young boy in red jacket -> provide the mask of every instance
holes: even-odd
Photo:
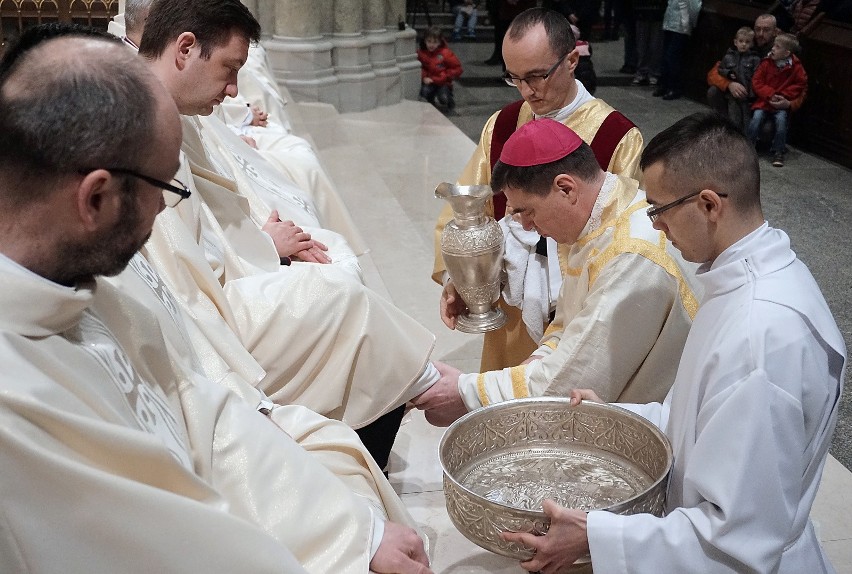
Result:
[[[776,37],[769,55],[761,61],[751,80],[756,99],[752,106],[753,115],[747,131],[751,141],[756,144],[762,122],[767,115],[775,115],[775,132],[770,149],[773,158],[772,165],[776,167],[783,167],[785,158],[789,108],[779,107],[785,102],[796,100],[807,88],[807,75],[798,57],[793,53],[799,50],[799,43],[793,34],[782,33]]]
[[[437,107],[452,111],[455,106],[453,91],[453,80],[459,77],[462,73],[462,67],[460,61],[448,46],[439,28],[433,27],[427,30],[417,52],[418,58],[422,65],[420,97]]]

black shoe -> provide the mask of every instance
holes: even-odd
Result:
[[[654,97],[659,97],[663,96],[667,93],[666,89],[660,86],[658,86],[652,93],[653,98]]]
[[[682,97],[681,93],[671,90],[664,94],[662,97],[663,100],[674,100],[678,99]]]
[[[782,153],[777,153],[779,154],[775,154],[772,161],[772,165],[775,167],[783,167],[784,165],[784,154]]]
[[[626,74],[635,74],[637,70],[635,66],[633,66],[625,64],[619,69],[619,73]]]

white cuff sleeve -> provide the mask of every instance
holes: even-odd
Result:
[[[430,360],[418,379],[408,390],[403,396],[403,402],[406,402],[421,394],[430,388],[442,377],[434,365]]]
[[[372,534],[373,532],[371,543],[369,557],[370,563],[377,552],[383,538],[385,527],[385,520],[381,517],[371,508],[370,508],[373,523]]]

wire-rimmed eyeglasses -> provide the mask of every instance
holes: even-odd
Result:
[[[652,206],[647,208],[646,212],[651,221],[655,222],[658,218],[660,214],[687,201],[688,200],[699,195],[705,189],[700,189],[700,190],[693,192],[674,201],[660,206]],[[726,197],[729,195],[725,193],[715,193],[720,197]]]
[[[507,72],[502,77],[508,86],[520,87],[521,82],[525,82],[531,89],[536,89],[542,85],[554,72],[570,53],[568,52],[558,59],[556,63],[552,66],[543,74],[533,74],[522,78],[514,76]]]
[[[171,207],[176,207],[182,200],[191,196],[191,192],[185,184],[176,179],[172,180],[176,185],[145,175],[130,169],[122,168],[88,168],[79,170],[81,174],[86,174],[99,169],[104,169],[111,173],[127,175],[141,180],[163,190],[163,196],[166,206]]]

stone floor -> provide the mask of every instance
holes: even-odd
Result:
[[[327,105],[301,104],[295,106],[297,129],[311,138],[372,250],[361,259],[368,283],[435,333],[437,338],[434,358],[446,361],[465,371],[478,371],[481,338],[447,330],[439,320],[437,308],[440,290],[429,278],[433,257],[433,224],[442,205],[432,194],[437,183],[454,180],[470,156],[484,119],[502,104],[516,98],[515,91],[499,83],[500,69],[476,64],[489,56],[487,44],[458,44],[456,48],[467,70],[456,88],[458,112],[449,119],[426,103],[408,101],[373,111],[340,115]],[[762,160],[764,207],[770,222],[788,231],[801,258],[809,265],[825,293],[850,348],[852,346],[852,238],[847,225],[852,219],[852,171],[792,148],[787,166],[779,169]],[[429,538],[434,571],[450,573],[523,572],[516,562],[494,555],[465,540],[451,525],[444,506],[437,446],[443,431],[427,424],[419,411],[407,414],[390,461],[391,481]],[[852,464],[852,410],[847,392],[832,451],[813,513],[820,537],[838,573],[852,573],[852,474],[843,466]],[[686,99],[666,103],[650,96],[650,88],[625,88],[625,77],[618,77],[620,45],[612,43],[595,46],[595,63],[602,80],[597,95],[621,110],[641,128],[646,140],[684,115],[704,108]]]

